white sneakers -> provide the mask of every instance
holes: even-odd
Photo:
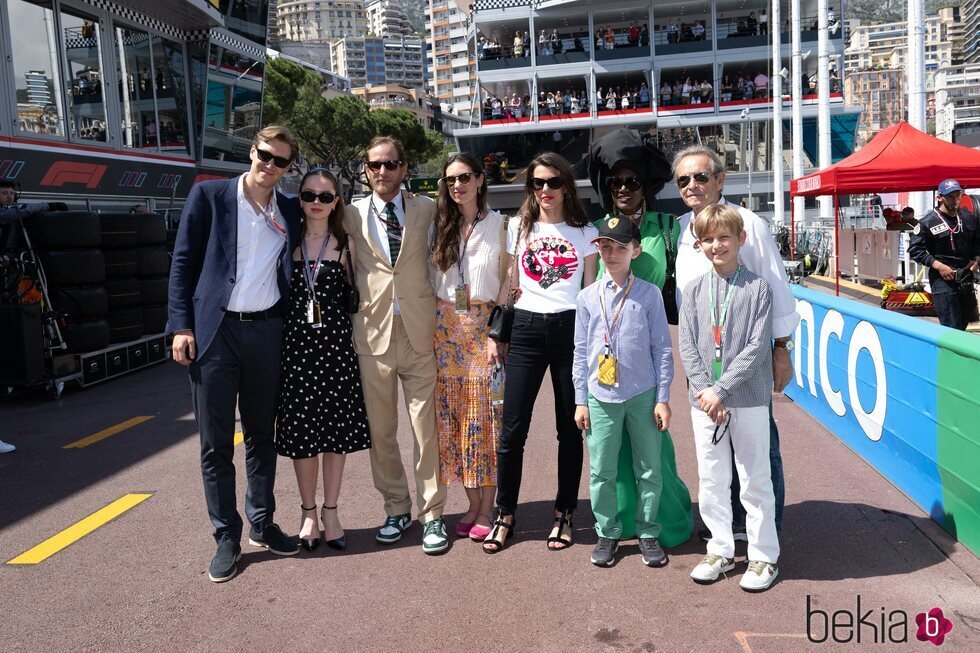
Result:
[[[690,575],[695,582],[702,584],[707,584],[712,583],[717,580],[722,573],[726,573],[734,570],[735,564],[733,560],[719,555],[709,553],[704,558],[692,571]]]
[[[0,440],[0,453],[9,453],[15,451],[16,447],[13,445]]]
[[[778,574],[778,570],[776,566],[770,563],[762,561],[750,561],[746,572],[743,576],[740,582],[740,587],[747,592],[761,592],[767,590],[775,580]]]
[[[762,561],[749,561],[747,570],[740,581],[740,587],[747,592],[761,592],[767,590],[774,582],[778,574],[778,570],[775,564]],[[695,582],[701,584],[709,584],[715,582],[721,575],[734,570],[736,566],[734,560],[715,554],[707,554],[704,558],[692,571],[690,575]]]

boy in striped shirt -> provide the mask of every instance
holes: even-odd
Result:
[[[779,543],[775,525],[775,502],[769,464],[769,404],[773,387],[771,293],[768,283],[739,264],[738,251],[746,236],[741,216],[733,206],[711,205],[701,210],[692,224],[699,248],[712,263],[713,269],[690,283],[684,292],[679,327],[680,354],[688,379],[699,474],[699,506],[702,519],[712,534],[705,558],[690,573],[695,582],[709,584],[735,568],[730,489],[732,474],[732,451],[741,486],[740,498],[747,514],[748,568],[739,585],[746,591],[759,592],[769,588],[778,574]]]

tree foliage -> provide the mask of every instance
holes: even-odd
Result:
[[[332,168],[347,184],[349,198],[361,172],[361,164],[367,146],[372,138],[378,135],[393,136],[403,143],[410,168],[437,156],[444,147],[440,135],[423,127],[411,112],[401,109],[381,109],[372,112],[359,97],[348,95],[327,99],[322,95],[322,83],[318,75],[279,57],[271,61],[267,68],[264,104],[264,122],[282,124],[290,128],[299,140],[302,154],[309,161]]]

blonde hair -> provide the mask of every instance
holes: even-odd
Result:
[[[700,239],[707,235],[723,231],[736,236],[740,235],[744,229],[744,222],[738,210],[729,204],[712,204],[702,209],[695,218],[693,225],[696,237]]]
[[[299,147],[298,142],[289,129],[285,127],[277,125],[270,125],[258,131],[253,139],[253,145],[256,146],[261,142],[279,141],[286,144],[290,147],[290,161],[295,160],[299,152]]]

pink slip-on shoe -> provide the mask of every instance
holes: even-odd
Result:
[[[465,520],[466,515],[471,514],[472,511],[469,511],[464,515],[464,519],[457,523],[456,534],[459,537],[468,537],[474,525],[476,520],[466,521]],[[480,516],[478,512],[476,516]]]
[[[474,541],[481,542],[485,540],[492,530],[491,526],[486,526],[474,523],[468,533],[469,537]],[[480,516],[486,516],[489,520],[489,515],[483,515],[481,512],[477,517],[478,520]]]

